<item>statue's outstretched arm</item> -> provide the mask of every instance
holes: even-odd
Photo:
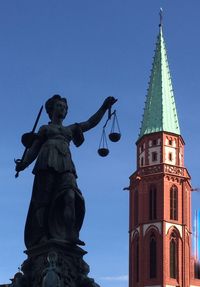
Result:
[[[101,120],[105,113],[105,112],[118,100],[113,97],[108,97],[104,102],[98,111],[87,120],[87,121],[79,123],[79,125],[81,128],[83,132],[85,132],[95,127]]]

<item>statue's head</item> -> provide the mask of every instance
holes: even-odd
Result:
[[[59,95],[54,95],[46,101],[45,106],[46,111],[50,119],[52,119],[53,116],[56,112],[56,116],[57,116],[64,119],[67,113],[68,109],[67,101],[66,98],[63,98]]]

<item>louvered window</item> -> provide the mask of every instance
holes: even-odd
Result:
[[[149,248],[150,246],[150,260],[149,264],[150,268],[150,278],[156,278],[157,264],[157,248],[156,239],[154,234],[151,234],[150,239],[150,243]]]
[[[170,190],[170,219],[174,220],[178,220],[178,190],[176,186],[174,185],[173,185]]]
[[[157,219],[157,193],[156,186],[152,185],[150,186],[149,197],[149,218],[150,220],[154,220]]]
[[[138,199],[138,191],[137,188],[134,192],[134,225],[136,226],[138,223],[138,202],[139,204]]]
[[[139,238],[137,237],[135,241],[135,272],[136,282],[139,282]]]
[[[177,277],[177,254],[178,256],[177,251],[178,251],[177,244],[177,239],[174,233],[172,233],[170,241],[170,277],[176,279]]]

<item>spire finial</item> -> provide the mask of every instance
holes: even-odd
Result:
[[[159,27],[162,27],[163,21],[163,10],[164,9],[160,8],[159,17],[160,15],[160,22]]]

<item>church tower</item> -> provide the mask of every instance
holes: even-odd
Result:
[[[158,286],[174,286],[189,287],[191,283],[191,277],[193,273],[191,268],[191,193],[190,176],[184,164],[184,141],[181,135],[175,102],[167,56],[162,24],[162,15],[158,35],[144,111],[140,132],[136,143],[137,147],[137,171],[130,176],[130,237],[129,276],[129,287]]]

